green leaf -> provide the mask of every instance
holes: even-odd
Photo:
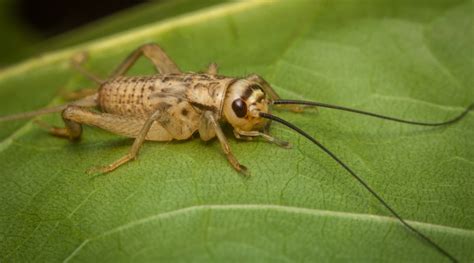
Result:
[[[123,31],[132,29],[136,27],[160,22],[166,19],[181,15],[217,4],[225,0],[208,0],[204,1],[184,0],[163,0],[161,1],[153,1],[131,8],[125,10],[84,26],[78,29],[66,33],[49,40],[41,44],[41,49],[46,50],[51,50],[55,48],[63,47],[114,34]]]
[[[25,51],[32,43],[36,43],[40,38],[36,33],[32,31],[18,15],[18,11],[16,8],[15,1],[11,0],[4,0],[0,2],[0,31],[2,34],[2,41],[0,41],[0,68],[2,68],[6,65],[16,60],[20,57],[25,57],[26,53]]]
[[[146,143],[137,160],[107,175],[92,177],[83,172],[92,166],[107,164],[127,153],[132,141],[86,126],[82,142],[72,143],[51,137],[29,121],[0,124],[0,239],[0,258],[2,262],[31,261],[107,261],[248,261],[271,262],[281,261],[438,262],[447,260],[400,224],[364,189],[328,156],[302,137],[276,123],[271,128],[272,135],[292,142],[294,146],[290,151],[264,142],[244,142],[233,139],[231,129],[226,129],[233,152],[252,172],[251,179],[245,179],[233,170],[222,155],[218,142],[203,143],[197,137],[184,142]],[[473,1],[347,1],[253,1],[231,2],[123,34],[31,60],[0,73],[0,113],[5,114],[29,110],[48,104],[62,90],[92,86],[68,66],[68,60],[76,51],[87,50],[92,58],[86,66],[104,76],[112,70],[128,52],[144,42],[157,41],[184,70],[200,71],[210,62],[218,62],[222,74],[237,76],[258,73],[268,80],[282,97],[322,101],[409,119],[439,121],[460,113],[474,98],[473,46],[474,42]],[[362,177],[397,211],[414,226],[462,261],[474,261],[474,177],[473,112],[454,126],[436,128],[416,127],[323,109],[297,113],[275,110],[275,114],[291,121],[317,138]],[[150,65],[142,60],[132,74],[151,73]],[[43,120],[60,125],[60,116],[46,116]]]
[[[17,16],[12,16],[15,12],[14,0],[5,0],[0,5],[0,13],[3,19],[0,20],[0,30],[7,36],[0,44],[0,63],[4,65],[13,63],[31,56],[36,55],[53,50],[79,44],[93,39],[106,37],[117,33],[153,23],[157,23],[163,20],[208,7],[225,1],[227,0],[208,0],[204,1],[186,0],[169,0],[153,1],[133,7],[106,17],[60,35],[49,38],[40,37],[37,31],[34,35],[32,29],[27,27]],[[16,52],[10,52],[13,48]]]

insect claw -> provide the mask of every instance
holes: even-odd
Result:
[[[90,175],[96,175],[105,174],[112,171],[111,166],[109,165],[105,166],[94,166],[86,170],[86,173]]]
[[[272,139],[268,141],[273,143],[281,147],[286,149],[290,149],[292,148],[292,144],[290,142],[281,140],[277,138],[273,137],[269,137]]]
[[[96,166],[92,167],[86,170],[86,174],[91,175],[99,174],[103,173],[101,171],[104,167],[99,166]]]
[[[253,137],[247,136],[241,136],[234,128],[233,132],[235,137],[240,140],[251,141],[253,140]]]
[[[279,146],[287,149],[291,149],[292,147],[291,143],[271,136],[272,135],[266,134],[261,134],[261,136],[269,142],[273,143]]]
[[[238,171],[245,177],[250,177],[250,172],[246,166],[239,164],[239,169]]]
[[[286,141],[280,141],[280,143],[278,145],[286,149],[291,149],[293,147],[291,143]]]

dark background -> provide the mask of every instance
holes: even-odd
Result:
[[[19,19],[32,30],[36,32],[43,37],[50,37],[73,29],[116,12],[138,4],[146,2],[146,0],[83,0],[79,1],[57,0],[14,0],[13,10]]]
[[[44,54],[115,34],[128,30],[167,19],[232,0],[82,0],[78,1],[58,0],[0,0],[0,70],[9,66]]]

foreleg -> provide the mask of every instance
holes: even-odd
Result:
[[[236,129],[233,130],[233,131],[236,138],[238,139],[251,140],[255,137],[261,137],[267,141],[275,144],[281,147],[287,148],[291,148],[291,144],[290,143],[271,136],[268,134],[257,131],[244,131]]]
[[[204,113],[202,121],[207,123],[202,124],[199,131],[202,138],[208,139],[212,136],[205,133],[215,134],[220,142],[222,149],[227,159],[234,169],[246,176],[250,175],[250,174],[246,166],[240,164],[231,151],[230,147],[224,134],[220,126],[216,120],[212,112],[206,111]],[[202,128],[206,127],[211,128],[206,131]]]

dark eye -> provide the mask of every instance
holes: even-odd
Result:
[[[240,99],[235,99],[232,104],[232,108],[237,117],[242,118],[246,116],[247,112],[247,107],[245,103]]]

